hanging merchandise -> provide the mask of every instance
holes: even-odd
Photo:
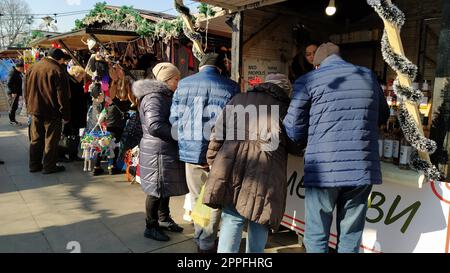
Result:
[[[100,156],[104,156],[108,158],[111,164],[115,156],[114,150],[117,146],[114,139],[111,134],[103,129],[102,122],[106,119],[107,113],[105,108],[98,117],[98,121],[94,128],[90,132],[85,134],[81,140],[81,149],[83,150],[84,166],[84,172],[92,171],[92,163],[96,158]]]
[[[434,153],[437,147],[435,142],[423,136],[413,118],[409,113],[405,105],[405,100],[418,104],[422,99],[422,94],[419,90],[406,86],[401,85],[398,78],[394,85],[394,90],[397,96],[404,98],[399,107],[399,120],[406,139],[415,148],[419,151],[430,154]],[[381,43],[382,47],[382,54],[386,62],[399,74],[406,75],[412,82],[416,78],[418,67],[404,56],[395,53],[391,46],[386,29],[385,29]],[[405,14],[393,4],[385,0],[367,0],[367,3],[374,8],[382,19],[396,27],[400,30],[405,22]],[[428,180],[439,180],[442,176],[438,169],[430,163],[420,158],[416,151],[411,157],[411,164],[414,169],[423,173]]]

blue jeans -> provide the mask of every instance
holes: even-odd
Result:
[[[363,233],[368,205],[368,199],[373,185],[365,185],[367,186],[353,187],[323,188],[313,187],[306,187],[305,200],[305,219],[306,219],[304,244],[308,253],[327,253],[334,208],[336,207],[337,234],[338,238],[337,251],[340,253],[358,253]]]
[[[218,248],[218,253],[239,253],[240,246],[244,225],[248,220],[243,217],[233,208],[227,207],[222,210],[221,224]],[[263,225],[250,221],[248,221],[248,233],[246,247],[246,253],[264,253],[265,246],[268,238],[268,234],[269,230],[268,226]]]

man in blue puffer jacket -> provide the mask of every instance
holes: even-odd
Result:
[[[240,92],[239,86],[233,81],[221,75],[221,71],[225,69],[224,56],[216,53],[209,53],[204,56],[199,66],[201,72],[186,78],[179,82],[178,88],[174,95],[171,110],[170,121],[177,132],[171,132],[178,137],[180,160],[186,163],[186,178],[190,193],[192,206],[196,202],[202,187],[206,181],[209,171],[206,158],[211,131],[220,113],[233,96]],[[217,210],[213,210],[209,226],[205,228],[195,225],[195,232],[194,239],[197,243],[199,252],[214,252],[220,220],[221,211]]]
[[[292,101],[287,115],[284,121],[288,136],[294,141],[307,146],[305,156],[305,174],[304,181],[306,189],[305,205],[306,219],[306,228],[304,241],[307,251],[313,253],[321,253],[328,252],[328,244],[334,208],[337,207],[338,252],[358,252],[364,227],[369,195],[373,184],[382,184],[378,145],[378,125],[385,123],[389,116],[389,109],[383,93],[374,74],[368,69],[350,64],[339,57],[339,48],[330,42],[320,46],[316,53],[314,64],[318,69],[303,76],[296,81]]]

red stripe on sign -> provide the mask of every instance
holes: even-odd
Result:
[[[298,222],[304,225],[305,225],[305,222],[302,221],[293,217],[290,216],[286,214],[283,216],[286,217],[290,219]]]
[[[360,245],[361,248],[375,253],[384,253],[380,251],[379,251],[374,248],[370,248],[363,245]],[[293,228],[298,230],[304,233],[304,229],[302,229],[292,224],[285,221],[282,221],[282,223]],[[285,214],[284,217],[294,220],[303,224],[306,224],[302,221]],[[336,238],[337,238],[337,235],[332,233],[330,233],[330,236]],[[336,246],[337,244],[331,241],[329,241],[330,244]],[[450,220],[450,216],[449,214],[449,218]],[[450,211],[449,212],[450,214]]]

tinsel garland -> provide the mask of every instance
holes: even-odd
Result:
[[[405,16],[403,12],[396,6],[393,4],[388,3],[386,0],[367,0],[367,3],[373,8],[374,8],[381,18],[391,23],[397,27],[400,28],[404,25],[405,21]]]
[[[400,103],[399,116],[399,120],[406,139],[419,151],[428,153],[432,153],[436,150],[437,146],[435,142],[424,137],[419,130],[417,125],[407,110],[403,101]],[[397,73],[407,75],[412,82],[417,74],[417,66],[415,65],[404,56],[395,53],[390,44],[386,30],[385,29],[381,43],[382,47],[382,54],[385,60]],[[378,13],[381,18],[395,26],[400,30],[405,22],[405,14],[397,7],[386,0],[367,0],[367,3]],[[439,180],[442,176],[438,169],[430,163],[421,159],[417,151],[411,155],[411,167],[418,171],[423,173],[428,180]],[[397,78],[394,85],[394,92],[403,99],[409,101],[419,104],[423,95],[419,91],[406,86],[402,86]]]
[[[414,151],[411,156],[411,160],[410,165],[413,169],[422,171],[426,177],[432,180],[437,180],[439,181],[444,179],[444,177],[438,169],[432,164],[426,161],[421,159],[417,151]]]
[[[431,140],[426,138],[416,130],[417,128],[416,124],[413,118],[411,117],[404,104],[400,104],[398,117],[404,134],[406,139],[410,142],[412,146],[421,152],[432,153],[436,152],[437,146],[435,142]]]
[[[418,67],[409,60],[403,56],[395,53],[392,49],[389,41],[388,36],[385,30],[381,41],[382,51],[383,56],[386,62],[396,71],[406,75],[413,80],[416,78]]]
[[[185,23],[183,28],[184,32],[184,33],[192,42],[202,44],[202,38],[201,34],[190,30],[187,27]],[[174,1],[175,3],[175,7],[176,11],[185,16],[194,24],[194,19],[190,13],[190,9],[183,5],[182,6],[182,2]],[[203,59],[204,53],[200,52],[194,45],[193,49],[193,53],[195,57],[199,60]]]
[[[406,100],[414,102],[418,105],[419,105],[422,100],[423,96],[423,94],[420,90],[407,87],[401,85],[398,79],[396,79],[393,84],[393,89],[397,96],[403,100]]]

